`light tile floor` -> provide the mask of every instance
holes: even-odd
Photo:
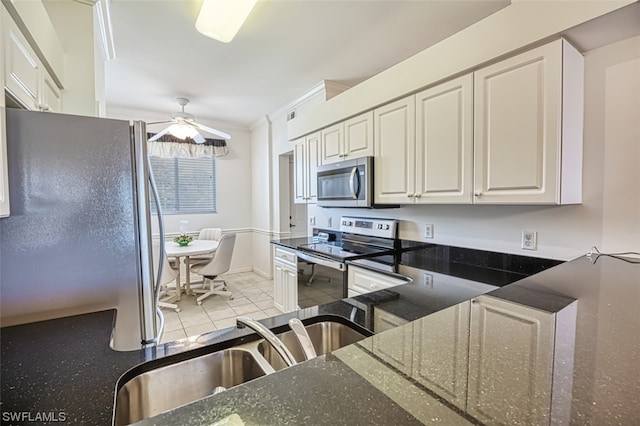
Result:
[[[216,295],[208,297],[199,307],[196,302],[196,295],[182,295],[181,301],[177,302],[181,310],[178,314],[172,309],[162,309],[165,317],[165,329],[161,341],[163,343],[228,327],[235,326],[237,316],[243,315],[255,319],[262,319],[281,314],[273,305],[273,281],[252,272],[244,272],[235,274],[225,274],[219,278],[226,281],[228,290],[233,293],[233,300]],[[192,274],[192,280],[198,280],[199,276]]]

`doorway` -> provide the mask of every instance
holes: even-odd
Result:
[[[291,236],[291,238],[299,237],[303,237],[307,236],[307,204],[295,204],[294,180],[295,176],[294,171],[293,155],[290,155],[289,172],[289,208]]]

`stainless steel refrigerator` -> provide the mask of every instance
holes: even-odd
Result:
[[[3,327],[11,325],[109,309],[117,309],[112,345],[116,350],[133,350],[154,342],[158,322],[151,250],[152,242],[149,205],[148,164],[146,153],[146,132],[144,123],[10,109],[6,110],[7,148],[11,215],[0,220],[0,314]]]

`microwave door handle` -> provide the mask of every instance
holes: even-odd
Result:
[[[355,179],[357,175],[358,177],[357,171],[358,173],[358,167],[354,166],[352,169],[349,182],[351,194],[353,199],[357,199],[358,198],[358,194],[356,191],[355,186]],[[358,191],[359,193],[359,184],[358,182]]]

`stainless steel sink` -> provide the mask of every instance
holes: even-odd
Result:
[[[221,386],[228,388],[247,382],[273,371],[268,365],[264,365],[264,360],[254,356],[251,351],[236,347],[158,368],[138,375],[123,385],[117,393],[114,425],[126,425],[181,406],[211,395],[216,387]]]
[[[339,322],[327,321],[312,324],[305,327],[316,351],[317,355],[322,355],[358,341],[364,339],[366,336]],[[286,367],[285,362],[275,350],[267,343],[263,341],[258,344],[258,351],[276,371]],[[297,362],[301,362],[305,360],[302,348],[299,343],[293,331],[288,331],[277,336],[287,347],[293,355]]]
[[[148,364],[143,364],[126,373],[120,380],[126,380],[117,391],[114,412],[114,425],[118,426],[133,423],[199,400],[219,391],[219,387],[230,388],[285,368],[286,364],[274,349],[263,338],[209,354],[151,369]],[[322,355],[365,338],[366,336],[342,323],[328,320],[309,325],[305,327],[318,355]],[[305,360],[302,349],[292,330],[277,335],[288,348],[299,363]],[[135,373],[139,368],[140,374]]]

